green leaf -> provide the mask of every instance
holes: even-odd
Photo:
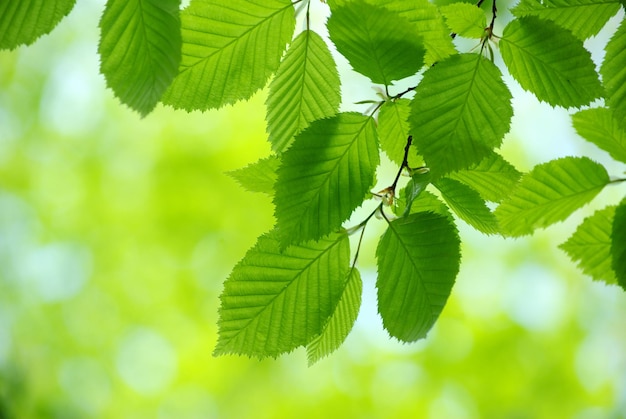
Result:
[[[460,241],[454,224],[446,217],[438,214],[428,212],[414,214],[392,221],[377,246],[378,272],[377,288],[378,292],[378,306],[384,326],[391,336],[405,342],[415,341],[426,336],[440,314],[450,293],[459,269],[460,259]]]
[[[498,224],[495,217],[477,191],[459,181],[447,178],[442,178],[433,183],[441,193],[443,198],[452,210],[464,221],[479,231],[486,234],[494,234],[498,233]]]
[[[581,111],[572,116],[573,125],[579,135],[600,148],[608,152],[614,159],[626,163],[626,128],[622,127],[617,120],[613,117],[613,113],[610,109],[604,108],[595,108]]]
[[[341,113],[332,118],[315,121],[296,137],[291,147],[283,153],[275,189],[275,214],[282,238],[283,246],[321,237],[340,228],[342,222],[348,218],[354,209],[360,205],[373,185],[375,170],[379,162],[378,143],[375,124],[372,118],[355,113]]]
[[[240,183],[243,188],[252,192],[261,192],[270,195],[274,195],[274,186],[277,176],[277,171],[279,164],[279,159],[275,156],[269,156],[238,170],[227,172],[230,176]]]
[[[399,195],[404,198],[404,204],[402,214],[403,217],[411,213],[414,202],[424,191],[431,181],[431,176],[429,172],[419,170],[412,174],[411,178],[404,189],[403,193]]]
[[[613,285],[617,282],[612,266],[611,243],[611,233],[616,206],[612,206],[595,212],[592,216],[586,218],[578,227],[574,233],[566,242],[562,243],[559,247],[566,252],[572,260],[578,262],[578,267],[586,274],[590,276],[595,280],[601,280]]]
[[[422,80],[416,89],[409,120],[418,151],[424,158],[435,178],[444,174],[468,167],[479,162],[490,155],[492,149],[500,145],[503,137],[508,132],[513,112],[511,104],[511,94],[503,82],[501,73],[493,63],[479,54],[459,54],[448,58],[426,71]]]
[[[107,80],[107,84],[121,101],[144,116],[154,108],[176,75],[181,57],[181,42],[179,12],[179,0],[108,0],[100,23],[101,37],[98,51],[101,58],[100,70]]]
[[[510,197],[501,203],[495,213],[499,221],[501,230],[505,234],[511,236],[520,236],[532,233],[534,229],[546,227],[556,222],[564,220],[572,213],[592,200],[609,182],[609,177],[604,167],[586,157],[565,157],[536,166],[531,172],[523,176],[519,185],[512,193]]]
[[[583,40],[595,35],[600,31],[611,17],[616,14],[620,7],[619,1],[609,0],[523,0],[511,10],[514,15],[518,17],[529,16],[535,16],[544,19],[550,20],[562,27],[569,30],[578,38]]]
[[[540,101],[544,101],[553,106],[578,107],[585,105],[602,96],[603,91],[590,54],[584,47],[582,41],[573,36],[569,31],[564,30],[551,21],[530,16],[511,21],[505,28],[499,44],[503,59],[509,71],[525,90],[532,92]]]
[[[415,74],[423,65],[425,50],[420,36],[414,25],[396,13],[385,8],[369,4],[361,0],[357,0],[334,10],[327,23],[330,38],[336,46],[338,51],[347,58],[354,70],[368,77],[375,83],[390,85],[392,81],[402,79]]]
[[[274,151],[281,152],[287,147],[295,135],[315,120],[336,115],[341,101],[340,88],[340,82],[335,63],[326,44],[320,36],[313,31],[305,30],[293,41],[281,63],[276,75],[270,84],[270,89],[267,101],[267,116],[269,139]]]
[[[232,353],[259,357],[276,356],[307,344],[320,333],[338,303],[343,291],[350,264],[349,240],[345,232],[334,234],[317,242],[311,242],[281,251],[276,230],[260,237],[255,245],[235,267],[224,285],[219,313],[219,338],[214,354],[219,355]]]
[[[399,165],[403,163],[404,154],[409,134],[409,124],[407,119],[410,112],[410,100],[406,99],[401,99],[394,101],[386,101],[380,109],[378,117],[378,132],[381,148],[393,162]],[[415,147],[411,147],[409,153],[409,167],[415,167],[423,163],[416,153]]]
[[[448,174],[448,177],[462,182],[478,192],[483,199],[494,202],[499,202],[510,195],[511,190],[517,185],[522,174],[512,165],[505,160],[498,154],[494,152],[477,164],[465,170],[462,170]]]
[[[28,45],[32,43],[41,36],[51,32],[62,19],[69,14],[75,4],[76,0],[3,0],[0,4],[0,49],[13,49],[20,45]]]
[[[441,6],[440,10],[444,17],[449,28],[455,33],[461,36],[469,38],[482,38],[485,33],[486,21],[486,16],[483,10],[473,4],[465,3],[455,3],[449,5]]]
[[[612,267],[616,275],[618,284],[626,291],[626,199],[624,199],[615,210],[611,234],[611,245]]]
[[[406,188],[402,189],[400,196],[404,198],[398,201],[399,204],[395,213],[403,216],[404,217],[410,214],[425,212],[431,212],[447,217],[451,222],[455,221],[447,205],[443,202],[434,194],[427,190],[421,190],[419,194],[414,199],[410,200],[409,194],[411,194],[411,185],[409,181]],[[408,211],[404,205],[404,202],[408,202],[411,204]]]
[[[607,93],[606,102],[610,109],[612,109],[616,118],[622,127],[626,129],[626,19],[623,19],[617,31],[610,40],[605,48],[606,54],[600,70],[603,79],[603,83]]]
[[[340,347],[350,332],[357,318],[361,304],[362,283],[359,271],[355,268],[351,268],[349,273],[345,288],[337,305],[328,321],[323,328],[322,333],[311,341],[307,347],[307,356],[309,365],[312,365],[324,357],[330,354]]]
[[[163,97],[163,102],[176,108],[181,108],[188,111],[213,109],[242,100],[250,98],[256,91],[265,86],[271,74],[278,68],[285,46],[291,39],[295,26],[294,9],[290,0],[230,0],[226,2],[219,0],[192,0],[191,4],[181,12],[182,38],[182,57],[179,73]]]

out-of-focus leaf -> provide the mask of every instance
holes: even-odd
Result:
[[[606,91],[606,102],[613,111],[615,117],[623,128],[626,129],[626,19],[624,19],[620,25],[617,31],[610,40],[605,48],[606,54],[600,70],[604,86]]]
[[[276,173],[280,162],[276,156],[271,156],[260,160],[243,168],[232,171],[227,174],[239,182],[246,190],[253,192],[260,192],[272,195],[274,194],[274,185],[277,177]]]
[[[583,138],[609,153],[614,159],[626,163],[626,127],[623,126],[615,119],[611,110],[607,108],[594,108],[580,111],[572,116],[573,125],[576,130]]]
[[[461,36],[469,38],[480,38],[485,34],[486,20],[486,16],[482,9],[473,4],[459,2],[439,7],[440,11],[446,19],[446,22],[451,31]]]
[[[626,291],[626,199],[624,199],[615,210],[611,234],[611,245],[612,267],[616,275],[618,284]]]

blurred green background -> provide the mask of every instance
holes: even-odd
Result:
[[[231,268],[260,235],[273,225],[271,198],[246,192],[225,174],[270,153],[265,136],[264,91],[248,102],[211,112],[187,114],[160,107],[144,120],[118,103],[98,73],[97,24],[103,1],[83,1],[53,33],[27,48],[0,53],[0,419],[9,418],[487,418],[626,418],[626,292],[586,278],[557,247],[594,208],[616,203],[626,192],[622,186],[608,189],[592,205],[567,222],[518,241],[482,236],[461,225],[465,257],[451,300],[427,340],[405,346],[388,338],[376,313],[374,248],[377,228],[370,228],[360,264],[365,286],[364,303],[356,328],[339,351],[309,369],[303,349],[273,361],[213,356],[219,292]],[[517,116],[503,152],[523,169],[556,156],[590,153],[617,175],[625,169],[574,135],[565,110],[550,110],[523,93],[512,82]],[[361,84],[360,100],[375,94]],[[358,88],[346,83],[346,94]]]

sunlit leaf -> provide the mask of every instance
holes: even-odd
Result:
[[[479,54],[458,54],[447,59],[426,71],[422,80],[416,89],[409,120],[415,144],[435,177],[468,167],[479,162],[490,155],[492,149],[500,145],[504,135],[508,132],[513,112],[511,104],[511,94],[503,82],[501,73],[493,63]]]
[[[181,42],[179,12],[179,0],[109,0],[100,22],[101,36],[98,50],[101,58],[101,71],[105,77],[108,85],[122,102],[143,115],[149,113],[157,104],[177,73],[181,57]]]
[[[424,212],[432,212],[447,217],[451,222],[455,221],[447,205],[431,192],[427,190],[422,190],[414,199],[410,200],[410,195],[412,191],[410,182],[401,192],[400,195],[403,199],[398,201],[398,206],[395,213],[399,215],[405,216],[409,214]],[[404,202],[410,202],[410,207],[407,211]]]
[[[269,139],[273,149],[278,152],[282,152],[292,140],[293,136],[309,125],[312,121],[332,116],[337,113],[341,99],[340,92],[340,82],[335,63],[326,44],[320,36],[313,31],[305,30],[293,41],[281,63],[277,73],[270,85],[270,89],[267,101],[267,116]]]
[[[375,83],[390,85],[392,81],[402,79],[414,74],[423,66],[425,50],[421,39],[415,25],[403,18],[398,14],[383,7],[373,5],[361,0],[356,0],[335,9],[328,20],[327,25],[330,37],[339,52],[347,58],[354,70],[368,77]]]
[[[250,98],[256,91],[265,86],[270,76],[278,68],[285,46],[291,39],[295,27],[294,8],[290,0],[230,0],[226,2],[219,0],[192,0],[190,5],[181,12],[182,38],[182,59],[178,74],[163,98],[163,102],[174,107],[188,110],[205,110],[215,108],[241,100]]]
[[[447,217],[434,213],[429,212],[413,214],[390,222],[387,230],[379,242],[376,253],[378,261],[378,307],[386,330],[394,337],[402,341],[409,342],[424,338],[439,316],[449,296],[459,269],[460,259],[460,241],[455,227]]]
[[[253,192],[260,192],[273,195],[274,191],[274,186],[277,176],[277,171],[279,164],[279,159],[275,156],[269,156],[271,157],[264,158],[243,168],[232,171],[227,174],[239,182],[246,190]]]
[[[612,109],[616,118],[622,127],[626,129],[626,19],[624,19],[615,33],[606,46],[606,54],[600,70],[606,92],[606,102],[610,109]]]
[[[77,0],[3,0],[0,4],[0,49],[13,49],[20,45],[27,45],[31,44],[41,36],[51,32],[62,19],[70,13]]]
[[[362,283],[359,271],[355,268],[351,268],[349,272],[345,288],[337,305],[328,321],[325,325],[321,334],[312,340],[307,347],[307,357],[310,366],[324,357],[330,354],[340,347],[350,332],[357,318],[361,304]]]
[[[410,111],[410,100],[406,99],[402,99],[395,101],[389,101],[384,103],[380,110],[378,118],[378,132],[381,148],[393,162],[399,165],[402,164],[409,133],[409,127],[408,118]],[[417,156],[415,147],[411,147],[409,154],[409,166],[414,167],[421,163],[421,159]]]
[[[564,30],[551,21],[529,16],[511,21],[505,28],[499,44],[503,59],[509,71],[525,90],[532,92],[539,100],[544,101],[553,106],[578,107],[588,104],[604,94],[590,54],[584,47],[582,41],[573,36],[569,31]]]
[[[546,227],[556,222],[561,221],[593,199],[609,182],[609,177],[604,167],[586,157],[565,157],[536,166],[532,171],[523,176],[517,188],[513,190],[509,198],[503,201],[496,211],[501,230],[505,234],[512,236],[519,236],[532,233],[534,229]]]
[[[343,232],[318,241],[290,247],[283,252],[280,248],[276,230],[275,230],[260,237],[256,244],[235,267],[224,285],[219,313],[219,338],[214,354],[219,355],[232,353],[260,357],[276,356],[307,344],[320,333],[337,305],[345,286],[345,279],[349,269],[350,256],[348,235]]]
[[[372,118],[355,113],[341,113],[334,117],[314,122],[296,137],[291,147],[284,152],[279,169],[274,202],[276,207],[275,213],[284,245],[311,239],[317,239],[339,228],[355,208],[359,206],[373,185],[375,170],[379,162],[378,143],[375,124]]]
[[[445,18],[448,26],[453,32],[461,36],[469,38],[480,38],[485,34],[486,20],[486,16],[483,10],[473,4],[465,3],[460,2],[439,7],[441,12]]]
[[[595,280],[601,280],[614,285],[617,281],[612,266],[611,243],[611,233],[616,206],[612,206],[595,212],[592,216],[586,218],[578,227],[574,233],[566,242],[562,243],[559,247],[565,251],[573,261],[578,262],[578,267],[586,274],[590,276]]]
[[[611,233],[611,245],[612,267],[616,275],[618,284],[626,291],[626,198],[618,206],[615,211]]]
[[[579,135],[600,148],[606,151],[615,159],[626,163],[626,127],[621,126],[613,116],[613,112],[609,109],[605,108],[595,108],[580,111],[572,116],[573,125]]]
[[[423,173],[419,171],[415,172],[400,195],[404,200],[402,207],[403,209],[401,213],[403,217],[412,212],[413,204],[418,197],[425,191],[425,189],[430,183],[432,179],[429,172]]]

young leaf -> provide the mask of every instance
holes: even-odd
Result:
[[[291,39],[295,27],[294,8],[290,0],[192,0],[190,4],[181,14],[182,36],[182,57],[179,73],[163,97],[163,102],[176,108],[181,108],[188,111],[213,109],[248,98],[265,85],[270,75],[276,71],[287,42]]]
[[[511,190],[516,186],[522,174],[514,168],[515,167],[502,158],[499,154],[493,152],[479,163],[465,170],[462,170],[448,174],[448,177],[462,182],[478,192],[483,199],[494,202],[499,202],[510,195]]]
[[[401,213],[404,218],[411,213],[414,201],[423,193],[425,189],[431,182],[431,176],[429,172],[423,173],[417,172],[412,175],[409,181],[401,194],[404,199],[403,211]]]
[[[379,162],[378,143],[375,124],[372,118],[355,113],[341,113],[332,118],[315,121],[297,136],[291,147],[283,153],[275,189],[275,214],[280,231],[282,244],[286,246],[290,244],[318,238],[338,229],[356,207],[360,205],[374,183],[375,170]]]
[[[32,43],[41,36],[51,32],[62,19],[69,14],[75,4],[76,0],[5,0],[0,3],[0,49],[13,49],[20,45],[28,45]]]
[[[357,318],[361,304],[362,283],[359,271],[355,268],[351,268],[349,272],[345,288],[337,305],[327,323],[325,324],[321,334],[312,340],[307,346],[307,356],[309,365],[312,365],[324,357],[330,354],[340,347],[350,332]]]
[[[400,99],[395,101],[388,101],[384,103],[379,112],[378,119],[378,132],[381,148],[393,162],[399,165],[403,163],[404,152],[409,132],[409,127],[408,118],[410,111],[410,100],[406,99]],[[415,167],[421,164],[421,159],[417,156],[415,148],[413,146],[409,152],[409,166]]]
[[[460,218],[479,231],[486,234],[496,234],[498,231],[498,224],[496,218],[486,205],[486,203],[474,189],[458,181],[447,178],[439,178],[434,184],[441,193],[443,198],[449,206]]]
[[[586,274],[590,276],[595,280],[601,280],[613,285],[617,282],[612,266],[611,243],[611,233],[616,206],[612,206],[595,212],[592,216],[586,218],[578,227],[574,233],[566,242],[562,243],[559,247],[566,252],[572,260],[578,262],[578,267]]]
[[[579,135],[600,148],[606,151],[616,160],[626,163],[626,127],[621,126],[613,116],[613,112],[609,109],[605,108],[595,108],[580,111],[572,116],[573,125]]]
[[[551,21],[529,16],[511,21],[505,28],[499,43],[503,59],[509,71],[525,90],[532,92],[539,100],[544,101],[553,106],[578,107],[588,104],[604,94],[590,54],[584,47],[581,41]]]
[[[516,17],[533,16],[553,21],[558,25],[569,30],[579,39],[584,40],[592,36],[597,35],[611,17],[616,14],[620,7],[619,1],[603,0],[523,0],[511,10]]]
[[[270,89],[267,101],[267,116],[269,139],[274,151],[281,152],[287,147],[295,134],[299,132],[315,120],[336,115],[341,100],[340,91],[340,82],[335,63],[326,44],[320,36],[313,31],[305,30],[293,41],[281,63],[276,75],[270,84]]]
[[[592,200],[609,182],[609,177],[604,167],[586,157],[565,157],[536,166],[531,172],[523,176],[520,183],[508,199],[504,200],[495,212],[500,224],[501,231],[505,234],[511,236],[520,236],[532,233],[534,229],[546,227],[556,222],[564,220],[573,212]]]
[[[434,177],[465,168],[477,163],[490,154],[492,149],[500,145],[503,137],[508,132],[513,112],[511,104],[511,94],[503,82],[501,73],[493,63],[479,54],[459,54],[448,58],[426,71],[422,80],[416,89],[409,120],[415,143],[419,152],[424,158]]]
[[[345,232],[333,234],[317,242],[311,242],[281,251],[277,231],[273,231],[259,238],[256,244],[235,267],[224,285],[219,313],[219,338],[214,354],[219,355],[232,353],[259,357],[276,356],[307,344],[322,332],[324,325],[338,303],[343,291],[350,264],[349,240]]]
[[[273,155],[262,159],[243,168],[229,172],[230,176],[240,183],[243,188],[252,192],[260,192],[272,195],[274,194],[274,186],[277,176],[277,171],[279,164],[279,159]]]
[[[330,38],[336,46],[338,51],[347,58],[354,70],[368,77],[375,83],[390,85],[392,81],[402,79],[414,74],[423,66],[425,50],[417,29],[414,25],[396,13],[382,7],[372,5],[360,0],[356,0],[334,10],[327,23]]]
[[[617,31],[610,40],[605,48],[606,54],[600,70],[607,95],[606,102],[613,111],[615,117],[622,127],[626,129],[626,19],[624,19],[620,25]]]
[[[410,200],[411,188],[411,182],[404,188],[399,195],[404,198],[398,201],[398,205],[395,211],[395,214],[405,217],[410,214],[425,212],[432,212],[446,217],[453,223],[454,219],[447,205],[443,202],[435,195],[427,190],[420,191],[419,195],[412,200]],[[410,206],[407,210],[404,202],[409,202]]]
[[[447,26],[455,33],[461,36],[469,38],[480,38],[485,34],[486,20],[486,16],[482,9],[473,4],[465,3],[455,3],[439,7],[440,11],[446,19]]]
[[[415,341],[426,336],[440,314],[450,293],[459,269],[460,259],[460,242],[455,226],[447,217],[430,212],[413,214],[390,222],[387,230],[379,242],[376,253],[378,261],[378,306],[384,326],[390,335],[404,342]]]
[[[179,0],[109,0],[100,22],[101,38],[98,50],[101,58],[101,71],[110,87],[121,101],[144,116],[154,108],[176,75],[181,57],[181,42],[179,12]]]
[[[616,275],[618,284],[626,291],[626,199],[624,199],[615,210],[611,234],[611,245],[612,267]]]

